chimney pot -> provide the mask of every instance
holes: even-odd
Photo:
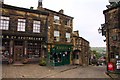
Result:
[[[30,8],[32,11],[34,7],[30,7]]]
[[[42,9],[42,1],[44,0],[38,0],[38,7],[41,7]]]

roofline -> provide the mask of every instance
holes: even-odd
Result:
[[[91,43],[82,37],[74,36],[73,36],[74,37],[80,38],[89,43]]]
[[[59,12],[54,11],[46,8],[44,8],[45,10],[55,13],[65,16],[69,17],[73,19],[75,18],[64,14],[63,14]]]
[[[107,9],[103,11],[103,15],[104,14],[109,11],[113,9],[118,8],[120,7],[120,5],[118,5]]]
[[[11,9],[21,11],[25,11],[34,13],[39,14],[45,15],[49,15],[49,13],[47,12],[36,10],[34,10],[26,8],[18,7],[5,4],[2,4],[2,8]]]
[[[89,41],[88,41],[82,37],[78,37],[81,38],[84,40],[89,43]]]

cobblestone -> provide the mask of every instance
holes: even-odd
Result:
[[[71,69],[76,67],[77,66],[68,65],[56,67],[50,67],[44,66],[40,66],[37,64],[26,64],[22,66],[8,65],[2,65],[2,78],[45,78],[52,75],[59,73],[59,72],[63,72],[63,71]]]

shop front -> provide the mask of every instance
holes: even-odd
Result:
[[[70,64],[70,58],[72,50],[72,46],[70,45],[64,45],[60,44],[62,45],[47,45],[49,46],[48,49],[48,55],[49,61],[51,66],[57,66]]]
[[[18,35],[14,36],[10,36],[12,35],[7,36],[5,35],[0,36],[2,37],[2,49],[1,54],[2,52],[2,56],[3,64],[6,60],[8,64],[9,63],[17,63],[15,62],[25,63],[38,62],[40,57],[41,55],[42,57],[42,53],[44,49],[42,49],[42,44],[44,41],[44,37],[34,37],[30,36],[32,37],[22,36],[16,36]]]

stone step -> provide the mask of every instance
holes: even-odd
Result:
[[[14,62],[13,65],[16,66],[23,66],[24,64],[20,62]]]

